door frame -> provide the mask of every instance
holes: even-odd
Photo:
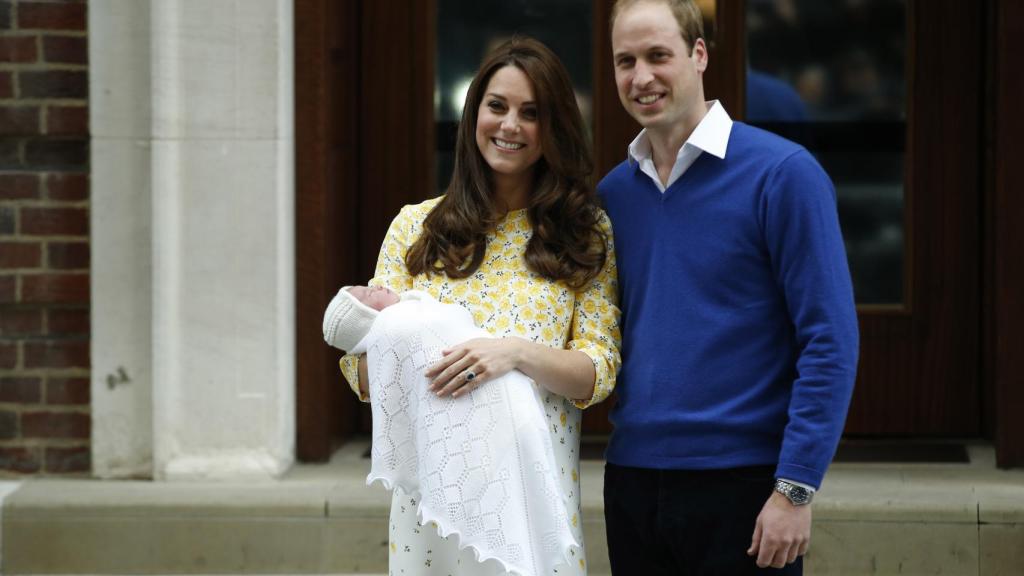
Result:
[[[381,92],[362,83],[372,77],[386,81],[402,75],[368,72],[360,68],[361,44],[404,11],[412,44],[432,46],[433,4],[406,0],[337,3],[332,0],[295,0],[296,52],[296,158],[297,408],[297,455],[300,461],[323,461],[358,428],[361,408],[338,374],[337,353],[323,344],[319,328],[324,307],[341,283],[365,281],[368,264],[353,251],[337,249],[380,236],[380,221],[390,219],[400,205],[428,193],[367,190],[369,179],[359,176],[369,166],[360,154],[369,147],[380,146],[381,134],[366,123],[375,109],[358,96],[367,90]],[[983,26],[989,33],[974,40],[986,48],[978,56],[985,62],[987,94],[963,98],[972,105],[985,150],[976,163],[986,169],[977,183],[982,209],[975,248],[980,260],[975,325],[984,351],[977,360],[980,405],[968,408],[982,420],[982,433],[995,441],[999,466],[1024,466],[1024,359],[1021,326],[1024,326],[1024,275],[1016,264],[1024,259],[1024,228],[1012,217],[1024,215],[1024,199],[1011,191],[1024,189],[1024,175],[1014,167],[1024,148],[1015,136],[1024,133],[1024,87],[1011,64],[1024,58],[1024,5],[989,0]],[[620,161],[637,128],[619,104],[615,94],[607,32],[607,15],[613,0],[594,0],[595,161],[602,173]],[[744,0],[717,0],[719,37],[711,48],[715,64],[706,81],[709,96],[722,98],[733,110],[742,110],[743,84],[734,77],[743,69],[743,36],[732,37],[742,24]],[[420,71],[409,76],[411,89],[401,93],[412,103],[412,128],[401,133],[408,141],[411,157],[400,160],[429,186],[433,143],[432,124],[433,50],[415,52]],[[379,5],[381,12],[367,15],[366,5]],[[980,109],[986,105],[994,111],[982,119]],[[961,63],[978,68],[978,59]],[[600,82],[611,88],[599,91]],[[862,313],[862,328],[869,319]]]

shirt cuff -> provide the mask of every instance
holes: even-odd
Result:
[[[816,492],[815,488],[807,484],[789,479],[780,477],[781,478],[777,478],[786,482],[803,488],[811,492],[812,494]]]

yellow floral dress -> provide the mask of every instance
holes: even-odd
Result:
[[[617,280],[610,222],[603,213],[600,224],[607,237],[608,260],[604,268],[590,285],[578,293],[561,282],[553,282],[528,270],[523,255],[532,231],[525,209],[508,213],[489,237],[484,259],[477,272],[465,279],[451,279],[442,274],[410,276],[403,261],[407,251],[421,233],[423,220],[441,199],[437,198],[403,208],[391,225],[382,246],[371,285],[386,286],[398,292],[414,289],[427,292],[443,303],[456,303],[470,310],[476,324],[496,336],[516,336],[553,347],[583,351],[592,359],[597,374],[592,398],[575,402],[540,388],[564,491],[568,499],[568,520],[578,541],[583,543],[579,480],[580,409],[604,400],[612,390],[620,363],[619,310],[617,306]],[[389,540],[389,566],[391,575],[477,576],[502,573],[496,567],[476,562],[470,550],[458,551],[456,544],[438,536],[435,529],[419,525],[416,514],[417,504],[411,497],[395,489],[391,506]],[[354,392],[358,393],[358,357],[347,355],[341,359],[341,367]],[[557,576],[586,575],[586,562],[581,552],[572,565],[557,569]]]

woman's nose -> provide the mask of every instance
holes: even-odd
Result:
[[[510,114],[506,115],[502,121],[501,126],[502,130],[510,132],[515,132],[519,130],[519,122],[517,116]]]

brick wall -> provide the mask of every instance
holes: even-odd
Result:
[[[90,471],[89,300],[89,179],[87,5],[85,0],[0,0],[0,476],[28,474],[74,474]]]

